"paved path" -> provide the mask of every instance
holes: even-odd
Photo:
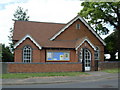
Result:
[[[23,84],[42,84],[55,83],[70,82],[78,82],[76,81],[84,82],[95,81],[107,79],[118,79],[118,74],[116,73],[117,74],[113,74],[97,71],[93,72],[86,72],[90,74],[89,75],[85,75],[75,76],[60,76],[46,77],[35,77],[23,79],[3,79],[2,82],[3,85],[15,85],[20,84],[18,85]]]

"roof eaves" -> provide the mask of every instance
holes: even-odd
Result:
[[[46,22],[34,21],[29,21],[19,20],[15,20],[13,21],[24,22],[30,22],[35,23],[39,23],[52,24],[58,24],[67,25],[65,23],[61,23],[51,22]]]
[[[86,38],[81,42],[83,43],[80,43],[75,49],[77,50],[86,40],[94,50],[96,50],[95,46]]]
[[[33,42],[39,49],[43,49],[42,48],[31,36],[27,34],[27,35],[20,40],[14,45],[14,49],[18,46],[24,41],[28,38],[32,41],[33,41]]]

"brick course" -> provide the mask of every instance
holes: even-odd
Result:
[[[37,72],[62,72],[77,71],[82,71],[82,64],[80,63],[29,63],[31,64],[23,63],[8,63],[8,68],[7,69],[9,70],[6,70],[10,73],[14,73],[12,72],[17,73],[21,73],[26,72],[24,73],[30,72],[28,73]]]
[[[99,70],[110,69],[116,68],[120,68],[120,61],[116,62],[118,61],[106,61],[104,62],[99,62],[98,66],[99,68]]]

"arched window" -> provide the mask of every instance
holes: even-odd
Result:
[[[23,49],[23,62],[27,62],[27,63],[31,62],[32,58],[32,50],[30,46],[25,46]]]
[[[100,52],[99,47],[96,47],[95,56],[95,60],[99,60]]]

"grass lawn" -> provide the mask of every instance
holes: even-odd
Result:
[[[112,69],[108,69],[102,70],[103,72],[112,73],[116,73],[120,72],[120,69],[116,68]]]
[[[5,79],[13,79],[17,78],[15,79],[20,78],[24,78],[37,77],[42,77],[55,76],[73,76],[86,75],[90,75],[88,73],[82,72],[52,72],[48,73],[14,73],[2,74],[2,78]],[[0,76],[1,76],[1,75],[0,74]]]

